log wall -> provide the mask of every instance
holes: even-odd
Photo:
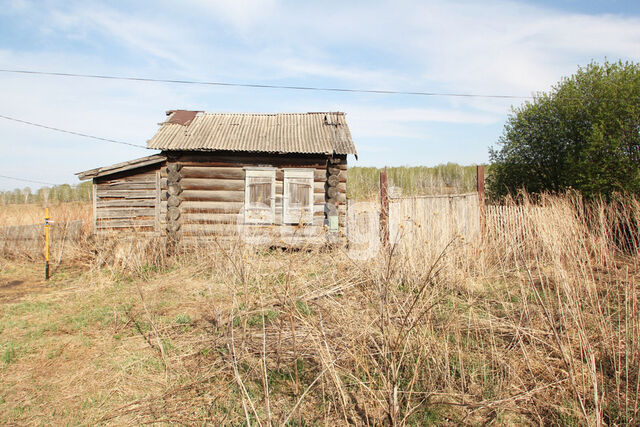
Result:
[[[309,240],[308,236],[318,236],[319,240],[324,241],[324,227],[330,206],[338,205],[339,234],[344,235],[343,231],[346,221],[346,195],[347,165],[346,156],[330,159],[325,156],[309,155],[263,155],[247,153],[211,153],[175,152],[167,154],[167,162],[94,179],[94,194],[95,232],[132,231],[159,234],[169,237],[169,241],[182,240],[204,240],[225,236],[234,236],[240,233],[266,235],[290,245],[292,239]],[[314,170],[314,217],[312,225],[304,230],[304,237],[297,226],[282,223],[284,170],[289,168],[309,168]],[[243,221],[243,209],[245,198],[245,171],[247,167],[276,167],[275,210],[274,224],[268,225],[246,225],[239,227]]]
[[[309,235],[323,235],[326,215],[326,203],[338,201],[339,222],[343,227],[346,217],[346,179],[347,167],[346,158],[337,158],[330,165],[326,156],[295,156],[253,155],[249,153],[177,153],[169,159],[167,167],[162,168],[161,175],[162,182],[171,181],[170,164],[176,164],[180,174],[173,175],[173,179],[178,178],[179,190],[179,218],[175,221],[178,225],[181,238],[188,239],[235,235],[239,233],[260,233],[271,236],[275,239],[284,236],[285,240],[300,233],[294,225],[283,224],[282,200],[283,192],[284,168],[310,168],[314,170],[314,218],[312,226],[304,231]],[[275,216],[273,225],[246,225],[238,227],[243,221],[243,208],[245,197],[245,167],[276,167]],[[170,193],[162,191],[162,203],[169,203]],[[330,186],[327,178],[335,174]],[[330,198],[328,190],[333,187]],[[176,225],[171,225],[172,230],[176,230]]]

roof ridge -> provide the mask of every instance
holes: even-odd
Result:
[[[271,115],[305,115],[328,114],[334,114],[345,115],[345,112],[337,111],[313,112],[259,112],[244,112],[240,113],[236,112],[212,112],[200,111],[198,112],[204,115]]]

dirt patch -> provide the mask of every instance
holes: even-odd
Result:
[[[0,282],[0,289],[3,288],[9,288],[21,285],[25,281],[16,280],[12,280],[14,281],[5,282],[7,283]]]
[[[45,293],[53,289],[50,285],[40,280],[36,280],[33,278],[0,278],[0,304],[16,302],[28,295],[39,294]]]

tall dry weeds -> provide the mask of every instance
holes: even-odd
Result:
[[[637,227],[640,203],[632,197],[586,204],[575,195],[540,197],[535,202],[525,197],[507,207],[508,213],[488,210],[483,236],[466,240],[458,236],[438,244],[414,238],[411,246],[399,244],[380,250],[371,260],[351,260],[345,251],[333,248],[283,249],[254,247],[239,240],[184,247],[168,258],[162,252],[162,243],[121,239],[111,245],[120,269],[134,272],[142,279],[150,267],[164,271],[174,287],[193,277],[207,277],[209,301],[197,309],[208,323],[198,341],[189,341],[191,346],[216,349],[213,357],[201,359],[196,365],[181,364],[178,356],[166,356],[167,379],[182,371],[192,379],[192,390],[201,390],[215,371],[216,387],[225,391],[224,413],[208,408],[206,421],[266,425],[300,423],[373,425],[484,424],[634,425],[640,415],[640,328],[639,313],[640,277]],[[198,421],[186,415],[203,400],[177,384],[163,395],[110,409],[103,419],[111,422]],[[170,339],[180,344],[179,333],[172,329]],[[153,339],[162,343],[164,332],[157,330]],[[97,257],[104,264],[110,258],[106,252]]]

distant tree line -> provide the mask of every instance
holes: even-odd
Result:
[[[464,166],[454,163],[448,163],[431,167],[423,166],[410,167],[406,166],[387,168],[388,181],[393,193],[398,196],[431,195],[461,193],[471,192],[476,190],[477,181],[476,176],[476,165]],[[384,169],[373,167],[349,167],[348,174],[347,196],[354,200],[375,198],[379,193],[379,182],[380,172]]]
[[[64,184],[51,187],[43,187],[34,191],[30,187],[18,188],[12,190],[0,192],[0,205],[17,204],[30,204],[34,203],[39,204],[69,202],[75,201],[84,202],[92,201],[92,185],[90,181],[74,185]]]

